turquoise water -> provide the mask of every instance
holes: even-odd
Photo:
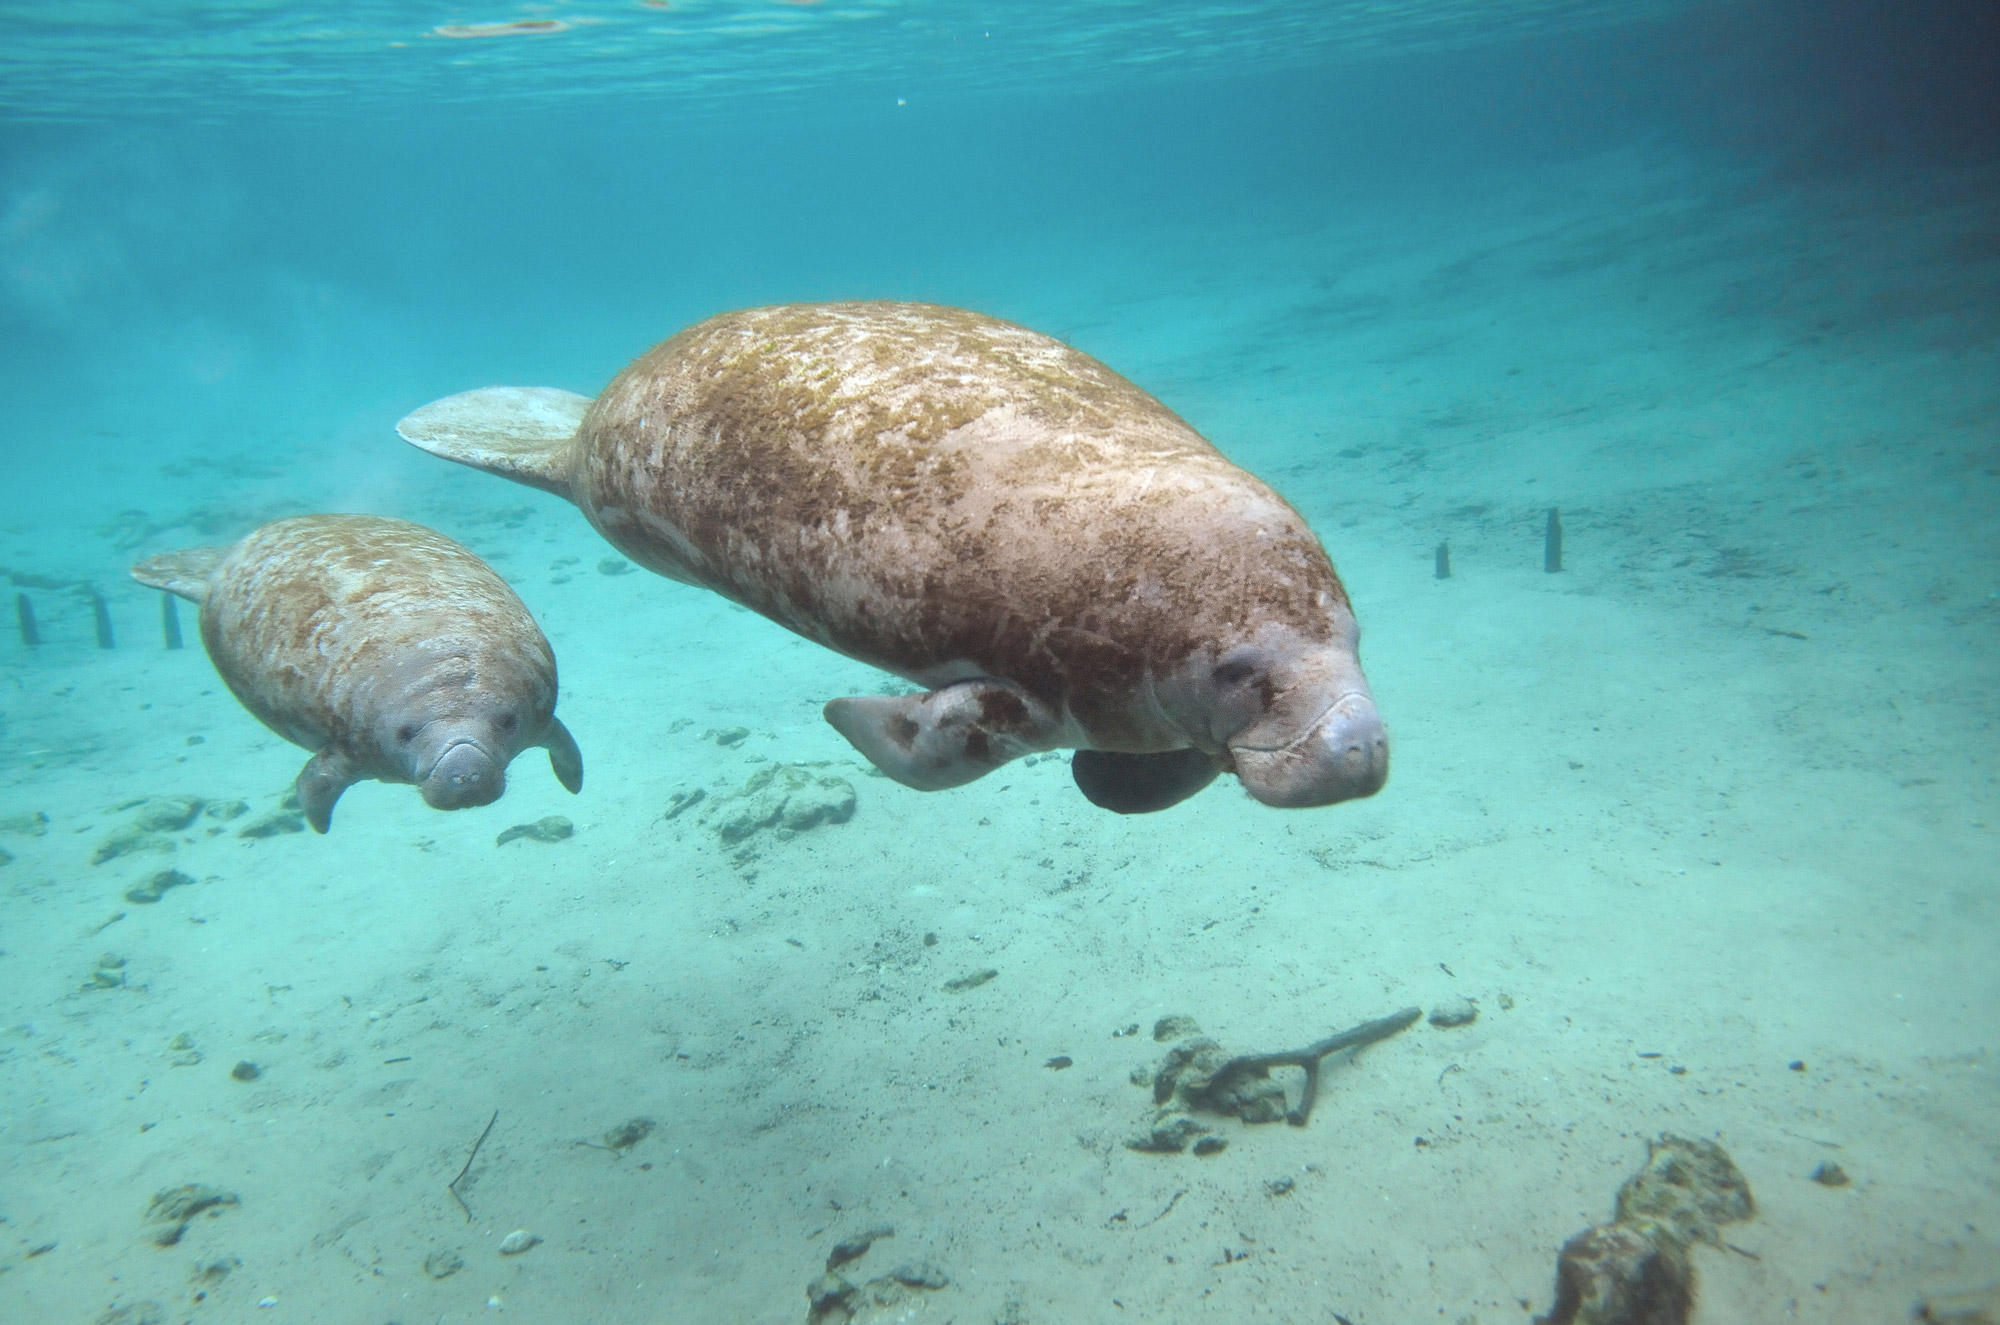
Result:
[[[40,637],[0,637],[0,1317],[8,1320],[801,1321],[883,1321],[1520,1321],[1554,1308],[1558,1248],[1600,1222],[1661,1133],[1720,1143],[1757,1205],[1690,1253],[1700,1321],[1888,1321],[2000,1281],[1994,1091],[1996,482],[2000,482],[2000,37],[1991,5],[1199,4],[672,3],[663,7],[8,6],[0,70],[0,563]],[[719,311],[828,298],[937,301],[1010,318],[1092,354],[1160,399],[1304,514],[1342,574],[1395,756],[1379,796],[1316,810],[1265,809],[1228,778],[1158,816],[1097,811],[1053,754],[932,794],[881,778],[819,716],[823,702],[895,684],[705,592],[633,568],[564,501],[417,453],[394,424],[447,394],[502,383],[594,394],[650,344]],[[528,751],[497,804],[442,814],[406,786],[357,784],[322,837],[284,804],[306,753],[258,725],[218,680],[183,604],[178,651],[130,564],[321,510],[395,515],[448,533],[505,576],[549,636],[589,778],[573,798]],[[1294,1049],[1398,1009],[1476,1008],[1327,1062],[1306,1127],[1191,1112],[1219,1153],[1134,1151],[1158,1121],[1149,1082],[1191,1017],[1230,1054]],[[190,1183],[230,1196],[178,1226],[155,1198]],[[775,785],[834,810],[758,826]],[[1565,528],[1562,571],[1543,569],[1549,509]]]

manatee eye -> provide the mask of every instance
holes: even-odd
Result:
[[[412,726],[406,725],[399,728],[396,733],[398,741],[406,744],[412,741],[417,733],[417,729]]]
[[[510,712],[503,715],[498,721],[497,726],[503,731],[511,732],[516,728],[518,720],[514,713]]]
[[[1256,668],[1247,662],[1239,661],[1231,661],[1220,665],[1215,668],[1212,675],[1215,683],[1221,686],[1230,686],[1242,683],[1255,674]]]

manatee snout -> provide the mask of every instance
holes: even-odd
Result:
[[[447,747],[419,783],[421,795],[427,804],[435,809],[450,810],[487,805],[501,797],[505,786],[504,763],[480,743],[470,739],[460,739]]]
[[[1373,795],[1384,786],[1388,772],[1387,732],[1372,699],[1364,693],[1347,693],[1332,705],[1297,739],[1279,748],[1232,747],[1230,752],[1241,783],[1256,800],[1276,808],[1310,808]]]

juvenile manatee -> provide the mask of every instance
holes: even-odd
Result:
[[[1073,777],[1093,803],[1124,813],[1165,809],[1229,770],[1269,806],[1311,807],[1375,793],[1387,777],[1387,737],[1358,663],[1356,621],[1329,559],[1302,517],[1268,487],[1232,464],[1165,406],[1091,357],[1039,333],[977,313],[932,305],[857,302],[777,306],[719,315],[679,333],[634,361],[595,400],[549,388],[483,388],[428,404],[397,426],[420,449],[567,497],[625,557],[669,577],[711,589],[815,641],[925,687],[926,694],[833,699],[826,719],[886,774],[919,790],[959,786],[1027,752],[1073,747]]]
[[[543,746],[559,781],[573,794],[581,789],[582,767],[578,746],[555,713],[557,676],[554,654],[529,612],[504,581],[468,549],[426,527],[398,520],[361,515],[313,515],[267,523],[232,546],[192,548],[155,557],[133,568],[134,579],[198,603],[204,647],[231,691],[266,727],[314,753],[297,779],[298,799],[314,830],[327,832],[334,805],[347,786],[366,779],[416,784],[428,805],[445,810],[488,804],[503,794],[507,764],[524,748]]]

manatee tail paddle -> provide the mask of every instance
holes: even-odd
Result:
[[[571,443],[591,402],[590,398],[555,388],[490,387],[457,394],[422,407],[399,421],[397,431],[406,441],[432,454],[570,499]]]
[[[203,601],[214,569],[231,549],[227,546],[202,546],[179,550],[153,557],[131,568],[130,574],[138,583],[174,594],[198,604]]]

